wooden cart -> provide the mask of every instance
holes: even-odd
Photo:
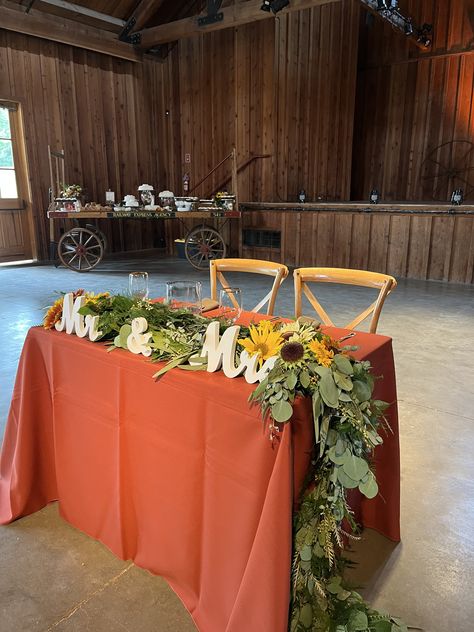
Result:
[[[139,210],[115,211],[48,211],[48,218],[53,221],[66,219],[73,220],[76,225],[63,233],[57,245],[57,255],[60,262],[67,267],[78,272],[87,272],[96,267],[102,259],[107,248],[107,240],[105,235],[93,222],[102,219],[146,219],[151,221],[162,220],[171,220],[178,221],[185,227],[187,232],[184,246],[186,258],[193,267],[202,270],[208,269],[210,259],[225,258],[227,247],[221,232],[224,226],[232,219],[238,218],[242,215],[239,210],[212,209],[208,211],[162,212],[156,212]],[[197,219],[203,220],[201,224],[190,228],[188,222]],[[210,220],[216,221],[217,229],[209,225]]]

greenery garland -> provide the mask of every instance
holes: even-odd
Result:
[[[267,359],[277,357],[274,366],[248,399],[260,405],[264,420],[269,420],[270,436],[275,439],[283,425],[291,420],[295,397],[310,397],[312,401],[315,443],[311,469],[293,524],[293,553],[290,621],[289,632],[406,632],[408,628],[402,621],[371,609],[361,596],[345,584],[343,574],[346,563],[343,553],[345,540],[354,537],[357,527],[347,501],[347,490],[356,488],[369,499],[378,494],[376,478],[371,468],[370,459],[373,450],[383,442],[380,432],[384,425],[385,402],[372,399],[374,382],[369,362],[356,361],[350,354],[356,347],[343,347],[322,332],[318,326],[298,321],[283,324],[268,320],[241,329],[239,343],[250,355],[257,354],[261,365]],[[165,361],[166,365],[155,374],[156,379],[175,366],[190,370],[206,369],[205,359],[198,359],[210,319],[197,316],[183,309],[175,310],[164,304],[104,293],[99,295],[86,294],[87,301],[80,314],[99,316],[98,329],[103,332],[101,339],[110,345],[110,350],[126,347],[132,319],[146,317],[151,335],[152,361]],[[49,329],[62,317],[62,299],[58,299],[45,315],[44,326]],[[233,323],[221,322],[221,333]],[[75,295],[85,294],[81,289]]]

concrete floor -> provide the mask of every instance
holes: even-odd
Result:
[[[398,381],[402,466],[402,543],[395,547],[373,532],[366,532],[354,556],[364,561],[355,570],[355,578],[366,585],[364,592],[374,606],[388,611],[429,632],[466,632],[474,630],[474,537],[474,363],[473,358],[474,288],[437,282],[402,281],[385,305],[378,331],[393,337]],[[133,632],[187,632],[195,629],[190,617],[164,581],[128,563],[117,560],[107,549],[59,519],[55,504],[43,510],[0,529],[0,632],[112,632],[126,630]],[[104,262],[98,271],[83,275],[52,267],[0,267],[0,314],[3,326],[0,373],[0,439],[3,434],[18,359],[27,329],[42,320],[42,308],[54,300],[54,292],[78,289],[124,291],[129,270],[149,270],[151,295],[163,295],[165,280],[194,279],[204,282],[204,296],[209,295],[208,275],[194,270],[185,262],[176,259],[142,260]],[[337,313],[362,305],[364,292],[355,288],[327,288],[322,292]],[[292,283],[288,279],[280,291],[276,309],[277,314],[292,316],[293,304]],[[256,279],[241,277],[236,281],[243,290],[244,307],[250,308],[258,287]]]

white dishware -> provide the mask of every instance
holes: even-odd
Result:
[[[228,287],[220,290],[219,299],[219,306],[218,317],[231,322],[236,322],[240,317],[242,310],[242,296],[241,289],[236,287]]]
[[[202,310],[202,286],[200,282],[193,282],[173,281],[166,283],[166,301],[169,306],[174,309],[185,309],[195,314],[201,314]]]
[[[148,298],[149,289],[148,286],[148,272],[133,272],[129,274],[129,293],[132,298],[142,300]]]
[[[127,207],[136,207],[140,206],[138,201],[134,195],[126,195],[124,198],[124,206]]]

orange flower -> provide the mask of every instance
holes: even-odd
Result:
[[[319,364],[326,367],[330,367],[332,363],[334,355],[334,351],[328,348],[325,342],[321,342],[315,338],[314,340],[310,342],[308,346],[311,351],[315,356]]]
[[[44,318],[43,325],[44,329],[50,329],[54,328],[55,323],[59,321],[62,317],[63,303],[63,296],[55,301],[53,305],[49,308]]]

